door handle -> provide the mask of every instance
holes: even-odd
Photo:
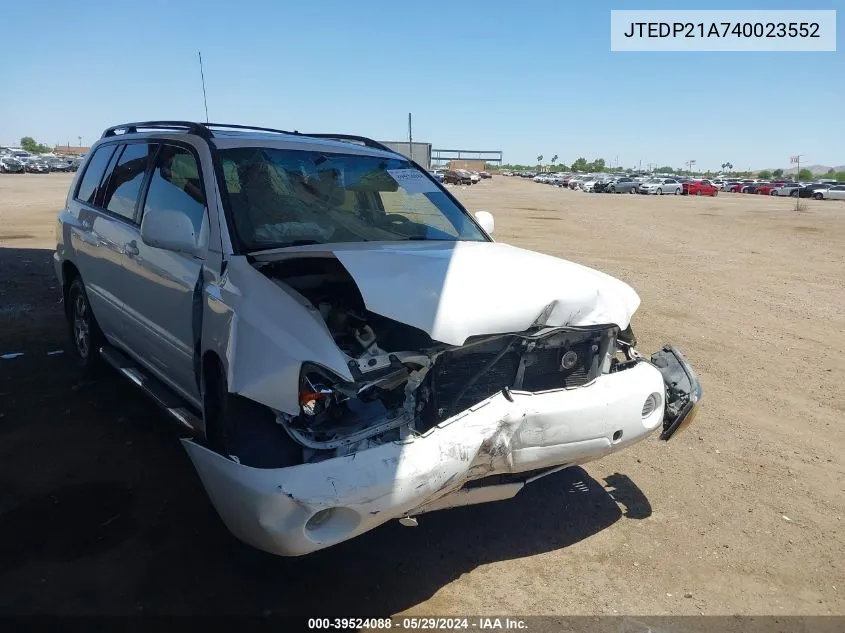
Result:
[[[132,240],[125,245],[124,250],[124,254],[129,257],[136,257],[139,253],[139,249],[135,240]]]

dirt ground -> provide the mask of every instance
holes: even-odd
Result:
[[[128,383],[115,375],[94,383],[81,382],[70,363],[66,328],[51,264],[55,215],[65,199],[70,175],[0,175],[0,354],[24,354],[0,360],[0,613],[120,614],[155,613],[361,615],[401,614],[845,614],[845,427],[845,203],[807,201],[805,211],[796,214],[793,200],[743,195],[694,198],[579,193],[504,176],[456,191],[470,209],[494,212],[497,239],[580,262],[626,280],[639,292],[643,303],[633,322],[644,353],[670,340],[681,348],[702,377],[705,405],[691,430],[665,444],[653,438],[611,457],[537,481],[511,501],[424,515],[415,530],[392,523],[352,541],[305,558],[281,559],[253,550],[231,537],[215,514],[168,419]]]

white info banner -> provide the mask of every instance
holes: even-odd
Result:
[[[611,10],[611,51],[836,51],[836,10]]]

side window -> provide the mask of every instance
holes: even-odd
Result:
[[[75,197],[80,200],[90,204],[94,204],[103,174],[115,148],[115,145],[106,145],[98,148],[91,157],[88,163],[79,186]]]
[[[200,236],[205,210],[205,196],[196,159],[191,152],[183,148],[165,145],[161,147],[156,159],[144,205],[144,213],[151,211],[177,211],[186,214],[192,221],[196,235]]]
[[[146,172],[153,146],[143,143],[133,143],[125,146],[108,180],[103,198],[102,205],[107,210],[130,220],[134,220],[136,204]]]

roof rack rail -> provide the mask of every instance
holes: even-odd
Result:
[[[383,144],[369,138],[360,136],[343,134],[335,134],[319,133],[309,134],[303,133],[302,136],[332,140],[337,140],[349,142],[356,142],[371,148],[378,149],[396,154],[397,152]]]
[[[292,132],[273,128],[236,124],[212,123],[205,123],[204,126],[208,128],[225,128],[237,130],[248,130],[268,132],[292,135],[299,135],[297,131]]]
[[[212,133],[204,124],[195,122],[183,121],[147,121],[145,122],[135,122],[118,125],[107,128],[103,133],[101,138],[115,136],[120,130],[125,134],[137,133],[141,130],[182,130],[192,134],[195,134],[205,139],[209,139],[213,137]]]

